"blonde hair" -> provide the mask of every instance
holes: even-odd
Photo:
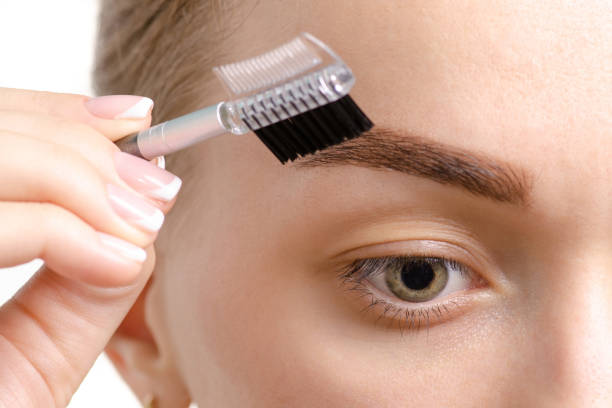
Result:
[[[227,15],[231,2],[219,0],[101,0],[100,7],[98,37],[93,70],[93,86],[96,94],[131,94],[151,97],[155,102],[153,122],[158,123],[202,107],[200,100],[212,78],[211,69],[220,52],[219,45],[225,32],[225,25],[220,16]],[[171,167],[176,154],[168,157],[168,166]]]

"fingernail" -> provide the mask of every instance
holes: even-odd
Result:
[[[147,255],[145,250],[139,247],[128,242],[108,234],[97,231],[101,243],[107,247],[112,249],[115,253],[119,253],[120,255],[133,261],[142,262],[146,259]]]
[[[89,99],[85,102],[85,106],[90,113],[95,116],[106,119],[141,119],[146,118],[153,106],[154,102],[149,98],[140,96],[128,95],[108,95]]]
[[[171,201],[177,194],[182,184],[181,179],[173,174],[148,161],[133,155],[120,151],[115,153],[115,163],[118,174],[124,181],[137,191],[152,198],[164,201]]]
[[[112,184],[107,184],[107,190],[110,202],[115,211],[128,222],[151,232],[157,232],[161,227],[164,220],[164,215],[161,210],[148,202],[137,194]]]

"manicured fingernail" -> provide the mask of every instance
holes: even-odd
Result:
[[[151,232],[157,232],[161,227],[164,220],[164,215],[162,211],[142,198],[138,194],[112,184],[107,184],[107,190],[110,202],[115,211],[128,222]]]
[[[107,247],[112,249],[114,252],[119,254],[124,257],[137,262],[142,262],[146,259],[147,255],[145,250],[139,247],[128,242],[108,234],[97,231],[101,243]]]
[[[142,119],[146,117],[152,109],[154,102],[149,98],[140,96],[128,95],[108,95],[89,99],[85,102],[85,106],[90,113],[101,118],[108,119]]]
[[[177,194],[181,186],[182,182],[180,178],[169,172],[148,161],[133,155],[121,151],[115,153],[115,163],[118,174],[124,181],[137,191],[152,198],[164,201],[171,201]]]

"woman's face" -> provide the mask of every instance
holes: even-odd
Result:
[[[351,95],[376,125],[373,132],[343,146],[282,166],[254,135],[220,137],[189,149],[175,168],[169,168],[185,179],[183,190],[157,243],[158,265],[149,296],[153,336],[167,347],[193,399],[203,406],[336,407],[610,406],[612,399],[612,176],[610,5],[604,2],[508,1],[249,1],[233,12],[240,26],[227,41],[230,53],[222,63],[244,59],[289,40],[301,31],[312,32],[340,54],[358,78]],[[219,94],[202,95],[202,104],[215,102]]]

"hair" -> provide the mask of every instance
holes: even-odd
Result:
[[[217,0],[101,0],[100,8],[97,45],[95,53],[93,75],[93,88],[96,95],[113,94],[130,94],[151,97],[155,102],[152,123],[159,123],[192,111],[201,108],[201,98],[213,77],[211,68],[221,55],[219,44],[227,33],[228,19],[220,16],[227,16],[231,1]],[[167,158],[168,167],[173,167],[173,162],[177,157],[176,153]]]

